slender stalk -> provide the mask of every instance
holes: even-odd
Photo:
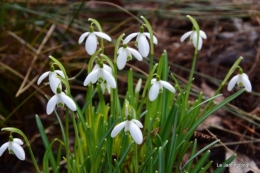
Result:
[[[66,136],[65,143],[66,156],[67,166],[67,171],[68,173],[72,172],[70,170],[70,165],[69,160],[70,162],[69,155],[69,110],[67,106],[66,108],[66,112],[65,127],[65,132]]]

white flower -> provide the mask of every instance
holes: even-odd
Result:
[[[141,130],[139,129],[144,127],[143,126],[141,122],[135,119],[131,119],[133,120],[127,120],[118,124],[119,125],[115,126],[111,133],[111,137],[113,138],[124,128],[125,128],[125,132],[129,130],[132,137],[137,144],[141,144],[143,140],[143,136]]]
[[[93,55],[95,52],[97,48],[98,40],[97,41],[97,36],[107,40],[110,41],[111,41],[111,38],[106,34],[102,32],[95,32],[92,26],[91,25],[89,32],[86,32],[81,35],[78,41],[79,45],[80,44],[84,41],[84,39],[87,37],[85,45],[85,48],[87,52],[89,55]]]
[[[107,91],[110,95],[111,91],[111,88],[107,83],[106,81],[105,81],[101,83],[100,86],[102,90],[103,94]]]
[[[139,79],[136,85],[135,89],[135,93],[136,93],[140,92],[142,84],[142,78],[139,78]]]
[[[252,88],[248,75],[244,73],[240,73],[242,74],[239,74],[233,77],[230,81],[228,85],[228,91],[231,91],[235,85],[236,84],[241,87],[243,87],[244,86],[246,90],[246,91],[251,92],[252,90]]]
[[[0,148],[0,156],[2,155],[4,151],[8,148],[9,152],[9,154],[14,154],[16,155],[18,159],[23,160],[25,160],[25,154],[24,149],[19,145],[23,145],[23,144],[22,140],[18,138],[13,138],[11,135],[9,138],[9,142],[4,143]]]
[[[57,89],[57,93],[48,101],[46,111],[49,116],[53,111],[56,105],[59,107],[62,106],[64,106],[64,104],[68,106],[68,108],[72,110],[72,111],[76,111],[77,108],[75,103],[72,99],[59,89]]]
[[[161,93],[163,89],[163,87],[164,87],[173,93],[175,93],[175,90],[173,86],[169,83],[165,81],[159,80],[158,80],[155,78],[154,77],[151,81],[152,86],[149,91],[149,99],[150,101],[154,101],[157,97],[160,91]]]
[[[150,46],[146,38],[146,37],[150,39],[150,33],[146,32],[143,32],[143,26],[142,28],[141,26],[140,31],[141,32],[133,33],[129,35],[124,39],[123,44],[127,44],[131,39],[137,36],[136,41],[138,49],[140,53],[143,57],[147,57],[149,53],[150,49]],[[159,43],[158,42],[157,38],[153,35],[153,43],[155,44]]]
[[[101,64],[101,65],[96,64],[91,72],[86,78],[83,84],[85,86],[87,86],[91,81],[93,84],[97,82],[97,80],[101,80],[102,82],[106,81],[108,85],[112,88],[116,88],[116,82],[112,74],[112,68],[105,64]]]
[[[181,37],[180,41],[183,42],[186,38],[190,36],[190,40],[192,41],[195,48],[196,48],[197,42],[197,32],[195,31],[190,31],[186,33]],[[202,47],[202,43],[203,43],[202,37],[204,39],[207,39],[207,37],[204,31],[200,30],[199,33],[198,49],[199,51]]]
[[[125,44],[125,46],[124,44],[122,48],[121,46],[118,50],[117,55],[118,53],[117,61],[117,65],[119,70],[122,70],[125,66],[127,61],[132,59],[132,55],[137,58],[140,62],[141,60],[142,62],[143,58],[139,52],[134,49],[129,47]]]
[[[44,79],[48,76],[49,76],[49,82],[51,89],[54,92],[52,93],[56,93],[57,88],[60,87],[58,88],[62,89],[62,85],[60,84],[61,82],[59,78],[57,78],[57,75],[59,75],[63,77],[64,79],[65,77],[62,71],[60,70],[54,70],[54,68],[55,67],[51,66],[51,71],[46,72],[42,74],[39,78],[37,82],[37,85],[39,85],[42,81]]]

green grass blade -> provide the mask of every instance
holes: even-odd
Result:
[[[47,149],[48,148],[50,144],[49,145],[49,141],[45,132],[45,130],[41,121],[38,115],[35,115],[37,126],[39,130],[41,136],[45,149]],[[52,166],[52,169],[55,170],[56,170],[57,164],[55,160],[54,153],[53,155],[52,149],[49,154],[50,156],[50,162]]]

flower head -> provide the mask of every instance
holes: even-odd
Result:
[[[248,75],[242,72],[242,74],[240,71],[240,73],[233,77],[230,81],[228,85],[228,91],[231,91],[235,85],[236,84],[241,87],[243,87],[244,86],[246,90],[246,91],[251,92],[252,90],[252,88]]]
[[[61,70],[55,70],[52,64],[50,71],[43,73],[39,78],[37,82],[37,85],[39,85],[42,81],[44,79],[48,76],[49,76],[49,82],[51,89],[54,92],[52,93],[56,93],[57,88],[60,87],[58,88],[62,89],[62,85],[60,85],[61,82],[59,78],[57,78],[57,75],[59,75],[63,77],[64,79],[65,77],[65,76]]]
[[[143,25],[142,27],[141,25],[140,32],[133,33],[129,35],[124,39],[123,44],[127,44],[131,39],[137,36],[136,41],[137,46],[140,53],[143,57],[147,57],[149,53],[150,49],[150,46],[146,38],[146,37],[150,39],[150,33],[146,32],[144,32],[144,30]],[[155,44],[159,43],[158,42],[157,38],[153,35],[153,43]]]
[[[173,86],[169,83],[165,81],[161,80],[157,77],[158,78],[153,78],[151,81],[152,86],[151,87],[149,91],[149,99],[150,101],[154,101],[157,97],[160,91],[161,93],[163,89],[163,87],[169,90],[170,92],[175,93],[175,90]]]
[[[105,92],[108,92],[110,95],[111,91],[111,87],[106,83],[108,82],[105,81],[101,83],[100,86],[104,95]]]
[[[84,41],[84,39],[87,37],[85,45],[85,48],[87,52],[89,55],[93,55],[95,52],[97,48],[98,43],[97,36],[107,40],[110,41],[111,41],[111,38],[106,34],[102,32],[95,32],[92,26],[90,26],[89,32],[86,32],[81,35],[78,41],[79,45],[80,44]]]
[[[101,63],[98,64],[96,64],[91,72],[86,78],[83,84],[85,86],[87,86],[91,81],[93,84],[96,83],[98,79],[99,80],[102,82],[106,81],[108,85],[112,88],[116,88],[116,82],[112,74],[112,69],[108,65]]]
[[[198,49],[199,51],[202,47],[203,42],[202,38],[205,39],[207,39],[207,37],[204,31],[200,30],[199,33],[199,38],[198,37],[197,32],[195,30],[191,30],[193,31],[190,31],[186,33],[181,37],[180,41],[183,42],[186,38],[190,36],[190,40],[192,41],[195,48],[196,48],[197,43],[197,39],[200,39],[198,41]]]
[[[123,45],[123,47],[120,47],[118,50],[117,55],[118,53],[117,61],[117,65],[119,70],[122,70],[125,66],[127,61],[132,59],[132,54],[135,58],[136,57],[137,60],[142,61],[143,59],[143,58],[139,52],[134,49],[127,46],[128,45]]]
[[[56,105],[59,107],[62,106],[64,106],[64,104],[68,106],[68,108],[72,110],[72,111],[76,111],[77,108],[75,102],[68,96],[58,88],[57,89],[57,93],[48,101],[46,111],[49,116],[53,111]]]
[[[2,155],[4,151],[8,148],[9,152],[9,154],[14,154],[16,155],[18,159],[23,160],[25,160],[25,154],[24,150],[21,146],[22,144],[23,146],[23,144],[22,140],[18,138],[13,138],[10,134],[9,139],[9,141],[3,144],[0,148],[0,156]]]
[[[141,122],[135,119],[131,119],[133,120],[127,120],[118,124],[119,125],[115,126],[111,133],[111,137],[113,138],[124,128],[125,128],[125,132],[130,131],[130,133],[132,137],[137,144],[141,144],[143,140],[143,136],[141,130],[139,129],[144,127],[143,126]]]

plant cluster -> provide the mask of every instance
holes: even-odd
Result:
[[[54,95],[48,99],[46,110],[47,115],[55,114],[59,123],[62,134],[61,139],[57,138],[52,141],[48,139],[40,118],[36,115],[36,122],[46,149],[43,160],[42,172],[46,173],[51,170],[55,172],[60,172],[60,161],[65,160],[67,172],[90,172],[94,173],[101,172],[158,172],[162,173],[181,172],[203,173],[207,171],[213,162],[208,160],[211,147],[220,141],[217,139],[199,150],[197,140],[190,140],[195,130],[206,118],[245,91],[251,92],[252,88],[248,77],[243,71],[239,64],[243,58],[239,57],[226,76],[213,97],[205,99],[202,92],[193,103],[189,102],[190,94],[198,51],[202,49],[203,39],[207,38],[206,33],[200,29],[196,21],[189,15],[187,16],[193,24],[192,31],[187,32],[180,39],[181,43],[189,37],[195,48],[194,56],[188,82],[185,87],[181,87],[175,77],[169,70],[167,51],[163,52],[156,64],[154,58],[154,45],[159,43],[149,22],[142,16],[143,23],[140,27],[140,31],[126,36],[122,33],[115,42],[114,57],[109,57],[105,54],[104,41],[112,41],[109,35],[103,32],[99,22],[90,18],[91,25],[88,32],[83,33],[78,40],[79,45],[84,42],[87,54],[91,56],[88,63],[88,74],[83,83],[87,88],[84,106],[80,108],[71,94],[69,82],[70,80],[63,65],[56,58],[49,56],[52,63],[49,71],[42,74],[36,83],[40,85],[44,79],[48,77],[48,83]],[[149,74],[135,84],[133,69],[128,70],[128,86],[124,98],[120,99],[118,93],[120,88],[117,83],[117,76],[118,70],[122,70],[134,56],[138,61],[149,60]],[[25,160],[25,154],[22,140],[18,138],[13,138],[13,133],[19,133],[24,139],[37,172],[40,172],[28,139],[22,131],[14,127],[4,127],[1,131],[10,131],[9,141],[2,145],[0,149],[0,157],[7,148],[10,154],[15,154],[19,160]],[[215,103],[214,99],[220,96],[220,92],[236,69],[240,72],[231,79],[228,85],[228,91],[232,90],[236,84],[241,87],[245,87],[227,98],[220,103]],[[70,137],[69,128],[71,123],[73,127],[75,140],[73,144],[73,150],[70,149],[69,141]],[[64,107],[66,119],[62,122],[59,115],[56,111],[56,107]],[[136,50],[128,45],[132,38],[136,38],[135,42]],[[59,151],[52,151],[53,143],[59,143]],[[233,154],[225,163],[229,163],[235,158]],[[189,153],[189,159],[184,162],[183,157]],[[104,98],[104,94],[109,95],[109,102]],[[226,168],[220,167],[215,172],[220,172]],[[94,96],[98,96],[98,102],[93,101]]]

